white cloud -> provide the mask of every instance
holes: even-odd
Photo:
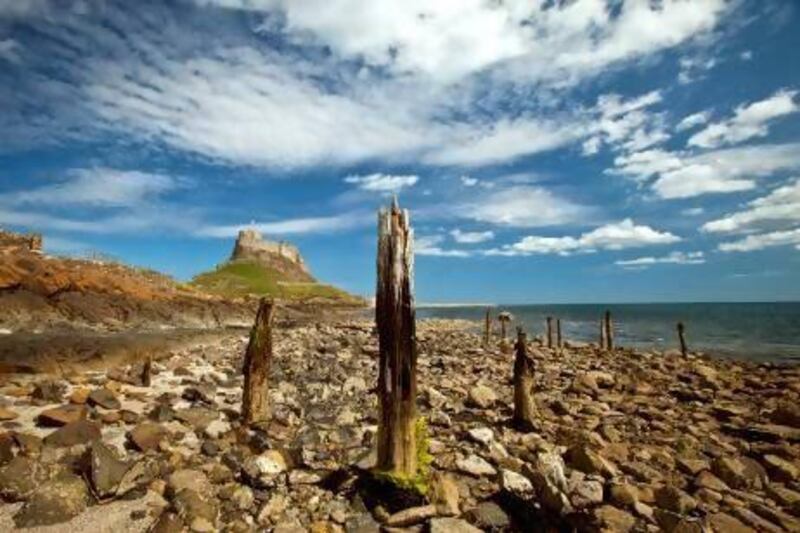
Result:
[[[477,178],[470,177],[470,176],[465,175],[460,177],[460,180],[462,184],[466,187],[472,187],[478,185],[479,181]]]
[[[717,63],[716,59],[710,58],[694,57],[696,58],[683,58],[679,61],[680,69],[678,80],[680,84],[687,84],[698,80],[702,78],[704,73],[712,69]]]
[[[661,232],[645,225],[637,225],[629,218],[616,223],[612,223],[602,226],[576,237],[569,236],[559,237],[526,236],[518,242],[498,250],[489,250],[489,255],[516,255],[549,254],[569,255],[575,253],[588,253],[600,250],[619,250],[654,245],[675,243],[682,239],[669,232]]]
[[[706,111],[691,114],[685,117],[680,121],[676,127],[676,131],[684,131],[695,127],[707,123],[711,115]]]
[[[747,209],[706,223],[702,226],[703,231],[715,233],[728,232],[735,232],[753,229],[762,224],[795,224],[800,223],[800,177],[793,182],[774,190],[769,194],[750,202]]]
[[[625,267],[644,268],[658,264],[701,264],[705,263],[704,253],[700,251],[686,253],[678,251],[674,251],[665,256],[656,257],[652,256],[641,257],[629,260],[616,260],[614,264]]]
[[[748,61],[752,60],[753,56],[753,55],[752,51],[748,50],[744,50],[746,51],[741,52],[739,56],[742,61]]]
[[[796,249],[800,250],[800,227],[794,229],[770,232],[761,234],[750,235],[742,239],[736,241],[721,243],[718,247],[719,250],[725,252],[747,252],[759,250],[771,247],[793,245]]]
[[[734,144],[753,138],[766,136],[768,132],[768,123],[773,119],[799,111],[800,107],[794,100],[797,91],[780,90],[770,97],[764,100],[737,107],[733,117],[726,121],[711,124],[691,137],[688,142],[689,145],[704,148],[715,148],[723,145]]]
[[[455,229],[450,232],[450,234],[456,242],[463,244],[473,244],[485,242],[493,239],[495,235],[493,231],[471,232],[464,232],[459,229]]]
[[[463,217],[496,225],[518,227],[538,227],[549,226],[573,222],[586,216],[589,210],[585,207],[555,195],[545,188],[529,186],[515,186],[493,192],[482,198],[477,202],[461,206],[456,210]]]
[[[231,225],[209,225],[195,229],[194,234],[199,237],[228,238],[235,237],[241,229],[254,229],[266,235],[290,235],[314,233],[330,233],[347,230],[367,225],[374,222],[374,214],[361,212],[351,212],[339,215],[290,219],[268,222],[254,222],[249,224]]]
[[[592,112],[595,116],[594,122],[586,126],[591,135],[582,145],[582,155],[592,155],[597,153],[604,144],[618,151],[639,151],[670,139],[664,128],[663,114],[650,112],[646,109],[660,102],[663,98],[660,91],[653,91],[634,98],[626,99],[617,94],[606,94],[598,97],[597,103]]]
[[[2,39],[0,42],[0,60],[4,60],[13,63],[19,63],[21,59],[20,51],[21,47],[18,42],[13,39]]]
[[[682,214],[688,216],[695,216],[702,215],[705,211],[706,210],[702,207],[693,207],[689,208],[686,208],[681,211]]]
[[[422,236],[415,240],[414,247],[415,254],[425,256],[447,257],[464,258],[468,257],[472,255],[469,251],[456,249],[443,249],[440,245],[445,239],[443,235]]]
[[[343,180],[347,183],[357,185],[359,189],[367,191],[382,192],[386,193],[397,192],[404,188],[411,187],[418,182],[419,177],[415,175],[391,175],[377,173],[364,176],[348,176]]]
[[[656,177],[651,186],[656,195],[662,198],[686,198],[713,193],[723,193],[750,190],[756,187],[758,178],[769,176],[776,172],[800,168],[800,143],[769,144],[722,149],[694,155],[678,152],[668,152],[661,150],[650,150],[617,157],[615,161],[615,168],[606,171],[627,176],[639,182],[648,182],[652,177]]]
[[[170,176],[136,171],[127,171],[108,168],[91,168],[87,169],[74,169],[67,172],[68,178],[52,184],[29,190],[0,195],[0,203],[15,204],[34,204],[55,206],[70,205],[105,206],[114,207],[135,206],[177,189],[187,184],[187,180]]]

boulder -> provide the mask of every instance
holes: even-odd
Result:
[[[632,515],[611,505],[603,505],[594,509],[593,514],[594,520],[597,527],[604,531],[624,533],[632,530],[636,523],[636,518]]]
[[[87,444],[100,439],[102,435],[100,426],[95,422],[84,420],[75,421],[67,424],[46,436],[43,440],[45,445],[55,447],[68,447],[83,444]]]
[[[496,471],[494,467],[484,459],[477,455],[473,454],[465,458],[460,459],[456,461],[456,467],[463,472],[477,477],[495,475]]]
[[[497,402],[497,396],[494,390],[484,385],[479,385],[470,389],[468,394],[467,405],[484,409],[492,407]]]
[[[60,427],[70,423],[85,419],[87,412],[86,407],[82,405],[72,405],[68,404],[54,408],[48,409],[41,412],[37,418],[38,425],[53,427]]]
[[[116,410],[121,408],[121,404],[114,393],[106,388],[99,388],[101,389],[96,389],[91,392],[88,397],[88,404],[95,406],[99,406],[106,409],[112,409]]]
[[[490,501],[485,501],[480,503],[474,508],[470,510],[467,514],[468,519],[479,528],[485,531],[506,531],[510,526],[510,519],[508,515],[497,503]]]
[[[3,500],[11,502],[24,501],[47,477],[47,471],[41,466],[39,462],[24,456],[16,456],[0,469],[0,496]]]
[[[167,430],[158,424],[150,422],[142,422],[126,434],[129,441],[137,450],[144,452],[150,450],[157,449],[161,441],[167,436]]]
[[[98,441],[93,443],[88,453],[89,472],[87,477],[90,481],[95,493],[98,497],[103,498],[114,496],[123,478],[128,470],[130,465],[120,459],[112,448],[102,442]]]
[[[87,506],[89,499],[89,492],[82,478],[74,474],[65,473],[39,486],[31,496],[29,500],[13,518],[16,526],[21,528],[50,525],[65,522],[81,513]]]

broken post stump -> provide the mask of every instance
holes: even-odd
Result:
[[[560,319],[556,319],[556,335],[557,343],[556,341],[557,348],[561,349],[563,345],[562,338],[561,324]]]
[[[547,347],[551,349],[553,348],[553,338],[552,317],[547,315],[546,320],[546,327]]]
[[[377,470],[403,480],[413,479],[418,475],[416,425],[416,370],[417,358],[415,328],[415,310],[413,292],[413,232],[409,224],[408,212],[400,209],[395,198],[390,209],[380,209],[378,217],[378,252],[377,261],[376,322],[379,338],[379,366],[378,389],[380,410],[377,440]]]
[[[605,339],[606,345],[606,349],[610,351],[614,351],[614,341],[613,324],[610,311],[606,310],[604,318]]]
[[[506,353],[510,352],[511,347],[507,340],[507,324],[511,319],[512,317],[510,313],[506,311],[500,312],[497,318],[500,323],[501,329],[501,340],[500,347],[502,352]]]
[[[529,431],[536,427],[536,408],[533,397],[534,373],[534,363],[527,353],[527,337],[522,328],[518,328],[517,332],[516,353],[513,372],[514,394],[514,409],[513,422],[515,426],[522,430]]]
[[[255,322],[251,331],[244,362],[244,386],[242,404],[242,416],[244,425],[249,425],[267,421],[269,417],[269,404],[268,381],[273,352],[272,341],[272,321],[274,309],[274,302],[268,299],[261,299]]]
[[[142,386],[147,387],[151,387],[152,362],[152,356],[148,355],[144,362],[141,374],[140,379]]]
[[[603,317],[600,321],[599,342],[599,346],[601,350],[605,350],[607,348],[606,337],[606,332],[605,321]]]
[[[683,322],[677,322],[677,331],[679,339],[680,345],[681,354],[685,357],[687,355],[688,351],[685,339],[685,330]]]

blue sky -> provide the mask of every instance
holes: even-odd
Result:
[[[206,0],[163,2],[0,0],[0,228],[44,232],[47,251],[64,254],[102,253],[188,279],[226,259],[238,228],[254,225],[270,237],[295,241],[318,278],[368,296],[373,291],[376,209],[397,192],[416,229],[416,298],[426,302],[562,302],[800,300],[800,73],[800,7],[793,1],[714,0],[613,1],[343,0]]]

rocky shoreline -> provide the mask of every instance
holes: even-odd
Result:
[[[418,324],[419,411],[426,421],[432,474],[426,498],[389,498],[372,484],[368,473],[377,425],[377,403],[373,388],[377,373],[377,341],[371,321],[348,320],[311,324],[284,324],[275,330],[275,351],[270,380],[272,421],[260,430],[245,430],[238,423],[242,386],[241,364],[248,337],[244,331],[225,332],[167,349],[154,363],[151,386],[141,386],[141,362],[102,371],[68,368],[62,376],[9,374],[0,376],[0,531],[29,526],[34,531],[245,531],[312,532],[427,531],[441,532],[578,530],[583,531],[800,531],[800,368],[712,359],[700,355],[627,350],[601,351],[597,346],[567,342],[562,350],[548,350],[535,338],[528,349],[535,361],[536,403],[539,413],[537,430],[523,434],[512,427],[512,356],[494,345],[484,350],[477,323],[426,319]]]

